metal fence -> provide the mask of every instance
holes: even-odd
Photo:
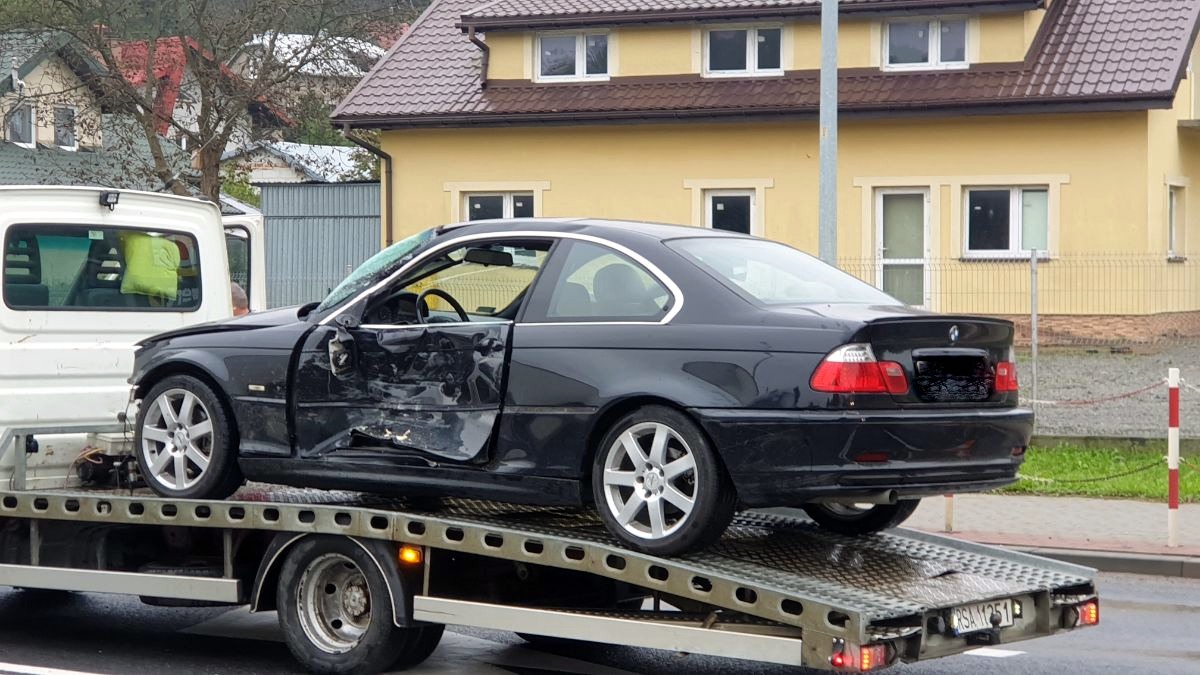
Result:
[[[275,307],[300,304],[321,299],[353,269],[380,249],[381,209],[380,187],[378,183],[314,183],[310,184],[262,184],[262,209],[266,231],[267,255],[267,286],[268,306]]]
[[[902,300],[940,312],[993,315],[1013,319],[1018,325],[1018,341],[1027,344],[1032,340],[1033,319],[1036,315],[1040,344],[1143,344],[1168,340],[1200,338],[1200,263],[1187,259],[1169,259],[1164,255],[1124,255],[1072,255],[1004,260],[938,258],[916,263],[846,258],[838,263],[843,270],[886,290]]]

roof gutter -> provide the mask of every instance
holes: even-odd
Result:
[[[343,137],[379,158],[383,164],[382,181],[383,210],[382,229],[382,237],[385,247],[391,246],[394,242],[393,231],[394,218],[393,179],[393,158],[380,147],[354,136],[349,123],[343,123],[342,128]]]
[[[482,54],[481,73],[480,80],[482,89],[487,89],[488,81],[490,58],[490,49],[486,43],[477,36],[475,26],[470,26],[467,30],[467,34],[469,41],[481,50]]]

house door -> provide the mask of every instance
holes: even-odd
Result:
[[[923,190],[889,190],[878,191],[876,209],[878,226],[877,239],[877,283],[883,290],[904,303],[915,306],[929,306],[927,271],[928,192]]]

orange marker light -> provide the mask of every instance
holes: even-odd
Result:
[[[1078,607],[1079,615],[1079,625],[1084,626],[1090,626],[1097,625],[1100,619],[1099,612],[1099,604],[1097,600],[1092,600],[1082,604]]]
[[[405,545],[399,549],[399,561],[406,564],[419,564],[422,560],[422,553],[421,548]]]

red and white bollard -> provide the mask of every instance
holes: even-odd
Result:
[[[1180,439],[1179,425],[1180,421],[1179,407],[1180,403],[1180,372],[1178,368],[1171,368],[1168,375],[1169,397],[1168,460],[1168,547],[1178,547],[1178,513],[1180,492],[1179,487]]]

